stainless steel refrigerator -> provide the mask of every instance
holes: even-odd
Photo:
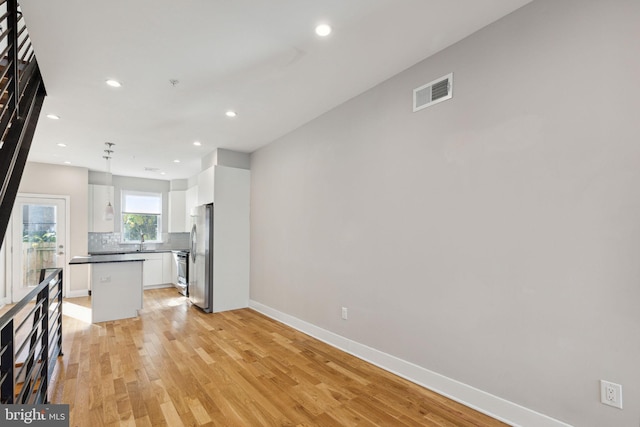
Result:
[[[193,208],[191,212],[192,226],[190,237],[191,245],[189,263],[189,297],[193,304],[199,307],[206,312],[212,312],[213,304],[213,204],[207,204]]]

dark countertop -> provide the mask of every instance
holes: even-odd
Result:
[[[125,255],[138,254],[163,253],[178,252],[189,252],[189,249],[157,249],[155,250],[131,251],[116,250],[112,251],[103,251],[89,252],[89,255],[93,256],[98,255],[120,255],[127,254]]]
[[[139,256],[134,253],[132,254],[122,254],[100,255],[80,256],[76,256],[72,258],[69,262],[70,265],[105,263],[130,262],[141,262],[146,260],[143,256]]]

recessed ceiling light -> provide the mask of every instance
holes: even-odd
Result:
[[[119,81],[112,79],[108,79],[110,80],[106,80],[106,84],[112,87],[113,87],[117,88],[122,86],[122,85]]]
[[[178,159],[176,159],[172,161],[175,163],[180,163],[180,160]]]
[[[324,37],[328,36],[331,32],[332,30],[331,26],[330,26],[326,24],[319,24],[321,25],[316,26],[315,31],[318,36]]]
[[[46,117],[53,120],[58,120],[61,118],[58,115],[54,114],[47,114],[47,116]]]
[[[197,141],[193,142],[193,145],[196,146],[200,146],[202,145],[201,142]]]
[[[62,147],[67,147],[67,145],[63,143],[58,143],[57,146]]]
[[[237,113],[234,111],[230,110],[225,113],[225,114],[227,117],[231,117],[232,118],[237,116]]]
[[[64,161],[64,164],[71,164],[71,162],[69,161]]]
[[[166,172],[160,172],[160,175],[166,175]]]

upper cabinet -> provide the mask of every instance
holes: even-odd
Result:
[[[185,215],[186,211],[185,209],[186,201],[186,191],[182,190],[169,192],[168,205],[169,214],[168,223],[168,232],[187,232]]]
[[[114,203],[113,197],[114,191],[113,186],[89,184],[88,197],[88,212],[89,216],[88,221],[89,222],[88,227],[89,232],[114,232],[114,219],[105,220],[104,215],[107,202]]]
[[[215,202],[214,201],[214,188],[215,170],[215,166],[213,166],[199,173],[198,178],[198,199],[197,204],[201,205]]]
[[[229,203],[233,195],[248,200],[250,170],[250,156],[246,153],[240,153],[222,149],[217,149],[203,164],[212,165],[196,175],[197,180],[194,184],[193,176],[189,180],[192,185],[186,190],[169,192],[169,232],[189,232],[191,228],[191,212],[194,207],[215,202],[216,208],[222,207],[224,213],[235,203]],[[238,212],[249,212],[244,206]]]
[[[185,213],[185,231],[191,231],[191,209],[198,205],[198,184],[186,190],[185,198],[185,207],[184,205]]]
[[[186,190],[169,192],[169,232],[189,232],[191,229],[191,211],[195,206],[199,205],[199,185],[196,185]],[[213,187],[213,181],[210,186]]]

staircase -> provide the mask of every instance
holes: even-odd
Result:
[[[0,0],[0,161],[0,242],[4,241],[9,220],[29,151],[46,92],[30,39],[17,0]]]
[[[37,123],[46,93],[43,81],[25,23],[17,0],[0,0],[0,243],[3,242]],[[56,269],[47,276],[44,269],[41,274],[40,284],[23,299],[0,316],[0,404],[33,403],[48,403],[47,390],[52,373],[62,348],[62,297],[63,281],[61,269]]]

